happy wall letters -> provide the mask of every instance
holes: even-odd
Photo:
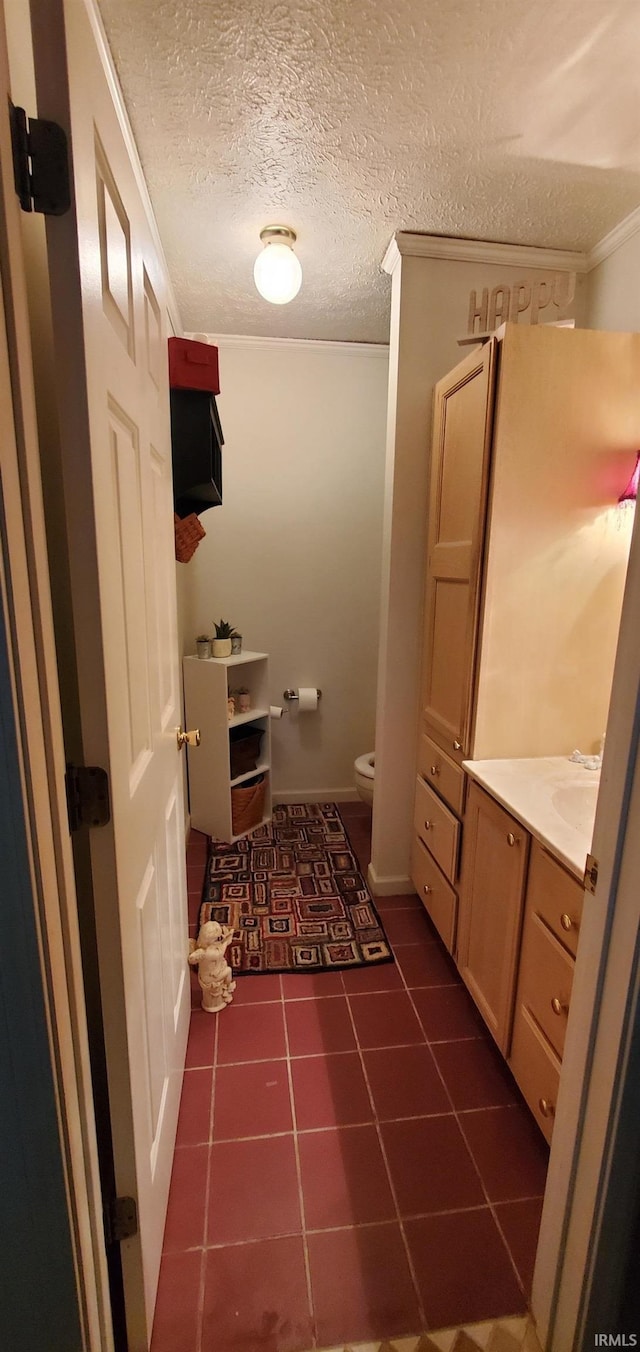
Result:
[[[565,318],[575,294],[576,274],[568,273],[557,273],[550,279],[546,278],[535,281],[519,281],[512,284],[500,283],[491,289],[485,287],[479,292],[472,288],[469,297],[468,322],[468,335],[491,332],[499,325],[507,321],[535,324]]]

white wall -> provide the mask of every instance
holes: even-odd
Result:
[[[588,323],[590,328],[626,332],[640,332],[640,211],[634,214],[635,232],[630,235],[611,253],[589,272],[587,285]]]
[[[200,517],[207,533],[190,564],[180,566],[186,575],[182,587],[185,652],[193,651],[196,633],[212,631],[212,622],[223,615],[243,633],[245,648],[270,653],[271,703],[282,705],[284,688],[310,685],[322,688],[323,696],[318,714],[299,716],[295,710],[272,725],[274,796],[288,801],[353,796],[353,758],[374,748],[388,360],[388,349],[361,345],[219,338],[221,391],[218,403],[225,437],[223,456],[223,504]]]

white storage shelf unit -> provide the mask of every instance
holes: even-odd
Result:
[[[190,729],[199,728],[201,736],[200,747],[188,749],[188,766],[191,827],[220,840],[231,842],[242,837],[233,834],[231,790],[261,773],[266,776],[266,790],[262,820],[251,828],[270,820],[272,815],[270,773],[271,764],[267,654],[245,652],[228,658],[203,660],[190,656],[184,658],[185,726]],[[230,756],[230,729],[251,723],[263,730],[259,761],[254,768],[232,779]],[[249,691],[251,708],[247,713],[237,713],[229,720],[227,703],[229,692],[245,686]]]

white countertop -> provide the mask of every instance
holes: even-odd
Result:
[[[465,771],[518,819],[532,834],[567,866],[579,879],[583,877],[587,853],[590,852],[600,773],[563,757],[463,761]]]

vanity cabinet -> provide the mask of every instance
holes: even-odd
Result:
[[[502,807],[473,782],[470,787],[465,818],[465,843],[461,883],[456,960],[461,974],[497,1044],[506,1057],[509,1052],[530,838],[528,832]]]
[[[541,845],[533,841],[529,866],[512,1043],[509,1064],[527,1102],[547,1140],[551,1139],[571,993],[575,955],[584,895],[582,887]]]
[[[489,794],[472,781],[468,795],[461,876],[456,958],[461,976],[508,1063],[526,1101],[546,1139],[550,1141],[554,1120],[584,894],[581,883],[507,811]]]

